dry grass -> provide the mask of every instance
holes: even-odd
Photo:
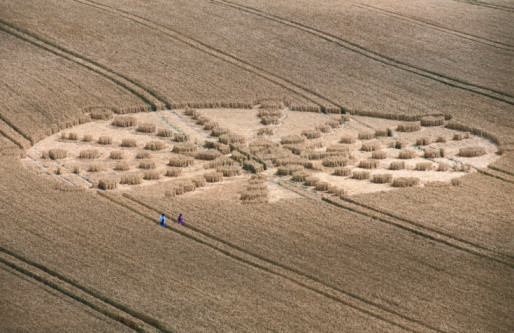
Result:
[[[280,120],[281,119],[277,116],[271,115],[261,116],[261,123],[264,125],[278,125]]]
[[[320,138],[322,134],[322,132],[318,130],[305,130],[300,133],[308,139],[313,139]]]
[[[328,191],[331,187],[330,183],[326,182],[317,182],[315,186],[316,191]]]
[[[261,128],[257,131],[257,135],[261,136],[264,135],[273,135],[273,133],[274,133],[272,128],[264,127],[266,128]]]
[[[392,176],[391,174],[373,174],[372,179],[371,177],[371,182],[376,183],[382,184],[385,183],[389,183],[391,182],[393,177]]]
[[[84,134],[82,141],[87,142],[92,142],[94,140],[93,135],[89,134]]]
[[[323,133],[327,133],[331,132],[332,128],[330,125],[326,125],[326,124],[324,125],[320,125],[316,126],[316,130],[321,132]]]
[[[444,172],[449,170],[450,168],[449,164],[447,163],[439,163],[437,170],[438,171]]]
[[[217,172],[222,174],[224,178],[225,177],[232,177],[241,175],[242,170],[240,167],[234,166],[225,166],[217,168]]]
[[[108,180],[101,179],[103,180],[99,180],[98,184],[98,188],[104,190],[111,190],[116,188],[117,186],[117,182],[118,181],[110,179]]]
[[[90,113],[90,115],[91,119],[96,120],[108,120],[113,118],[113,112],[112,110],[104,109],[100,109],[98,110],[92,110]]]
[[[358,166],[359,168],[370,169],[375,169],[379,167],[380,166],[380,162],[377,160],[369,159],[365,159],[367,160],[360,160]]]
[[[372,154],[371,158],[374,159],[386,159],[387,157],[387,152],[385,151],[373,151]]]
[[[173,141],[176,142],[187,142],[189,139],[188,135],[181,133],[175,133],[173,136]]]
[[[374,138],[375,136],[375,132],[372,132],[369,131],[365,132],[359,132],[358,135],[358,139],[361,140],[370,140]]]
[[[66,150],[62,149],[52,149],[48,150],[48,157],[53,160],[62,159],[66,158],[68,156],[68,152]]]
[[[100,136],[97,142],[102,145],[108,145],[112,144],[112,138],[109,136]]]
[[[471,170],[471,166],[469,164],[459,163],[455,163],[453,166],[453,170],[459,172],[469,172]]]
[[[422,117],[420,120],[421,127],[422,126],[427,126],[425,127],[432,126],[440,126],[444,125],[445,120],[444,117],[434,117],[430,116],[428,117]]]
[[[141,160],[138,165],[138,168],[143,169],[147,169],[145,170],[151,169],[155,169],[156,167],[156,165],[155,161],[149,160]]]
[[[136,129],[137,132],[148,133],[154,133],[156,130],[156,125],[155,125],[151,123],[139,123]]]
[[[132,139],[123,139],[122,138],[121,147],[125,147],[130,148],[137,147],[137,145],[136,140]]]
[[[405,169],[405,162],[403,161],[392,161],[389,167],[390,170],[401,170]]]
[[[417,157],[417,155],[415,151],[411,150],[403,150],[399,152],[399,154],[398,158],[401,159],[412,159],[416,157]]]
[[[182,169],[178,168],[168,168],[165,173],[165,176],[168,177],[177,177],[181,175],[182,173]]]
[[[322,165],[325,167],[342,167],[348,165],[349,161],[348,159],[344,157],[332,156],[333,157],[328,157],[323,159],[322,161]]]
[[[264,171],[264,166],[260,163],[256,161],[252,160],[248,160],[243,162],[243,169],[254,173],[258,173]]]
[[[186,114],[184,115],[195,118],[198,117],[199,113],[198,111],[192,108],[186,108],[184,113]]]
[[[217,122],[209,121],[203,124],[203,129],[207,131],[209,131],[217,127],[219,127],[218,123]]]
[[[479,146],[473,146],[471,147],[460,148],[457,156],[466,157],[474,157],[481,156],[486,154],[486,152],[484,148]]]
[[[212,183],[219,182],[223,181],[223,174],[218,172],[210,172],[203,175],[203,176],[207,182]]]
[[[137,125],[137,120],[135,117],[129,116],[121,116],[114,118],[114,119],[112,123],[113,126],[126,128],[127,127],[132,127]]]
[[[162,137],[173,137],[173,131],[170,129],[163,128],[159,128],[157,132],[157,136]]]
[[[292,174],[292,180],[296,182],[305,182],[308,175],[306,172],[302,171],[297,171]]]
[[[79,158],[84,159],[96,159],[100,157],[101,156],[100,152],[96,149],[86,149],[88,150],[84,150],[79,153]]]
[[[235,160],[230,157],[222,156],[206,164],[205,168],[209,169],[210,168],[217,168],[223,166],[228,166],[233,165],[237,162]],[[242,161],[239,163],[242,164]]]
[[[172,167],[179,167],[183,168],[184,167],[188,167],[194,164],[194,158],[189,156],[181,155],[176,155],[169,158],[169,160],[168,165]]]
[[[328,121],[325,123],[326,125],[331,127],[333,129],[338,128],[342,123],[341,117],[339,120],[332,120]]]
[[[130,175],[124,175],[121,177],[120,184],[131,185],[138,185],[142,183],[143,181],[141,176],[139,175],[134,174]]]
[[[139,151],[135,156],[136,159],[147,159],[151,158],[151,153],[147,151]]]
[[[178,143],[173,146],[172,152],[179,154],[190,153],[195,152],[198,148],[195,144],[187,142],[181,142],[183,143]]]
[[[433,170],[433,163],[429,162],[420,162],[415,165],[415,170],[418,171],[429,171]]]
[[[87,169],[88,172],[94,173],[104,171],[104,166],[100,164],[90,164]]]
[[[292,175],[304,169],[302,168],[304,167],[297,165],[289,165],[285,166],[281,166],[277,168],[277,175],[283,176]]]
[[[148,150],[157,151],[162,150],[166,148],[166,144],[164,142],[160,141],[150,141],[148,142],[147,142],[144,148],[144,149]]]
[[[61,139],[64,140],[69,140],[74,141],[78,140],[78,134],[73,132],[67,133],[63,132],[62,134],[61,132]]]
[[[119,162],[115,165],[114,170],[119,171],[128,171],[130,169],[130,165],[128,163],[124,162]]]
[[[415,177],[397,177],[399,178],[395,178],[392,183],[392,186],[397,187],[410,187],[418,185],[420,181],[419,178]]]
[[[289,135],[281,138],[280,142],[282,143],[280,144],[296,144],[303,143],[305,142],[305,138],[301,137],[303,136],[293,135]]]
[[[309,186],[316,186],[317,183],[321,181],[318,178],[314,177],[307,177],[304,182],[304,185]]]
[[[354,136],[349,135],[345,135],[340,138],[339,143],[346,144],[351,144],[355,143],[356,139]]]
[[[122,151],[111,151],[110,154],[110,158],[115,160],[119,160],[124,158],[124,152]]]
[[[430,145],[432,143],[432,139],[429,137],[424,137],[416,139],[415,145],[419,146],[423,146]]]
[[[350,168],[337,168],[339,169],[335,169],[332,174],[335,176],[339,176],[346,177],[351,176],[352,172]]]
[[[201,176],[197,176],[191,179],[191,180],[197,188],[206,186],[207,185],[207,181],[206,181],[205,177]]]
[[[399,124],[396,130],[399,132],[413,132],[418,131],[422,128],[421,127],[420,123],[416,122],[412,123],[403,123]]]
[[[144,171],[143,179],[146,180],[157,180],[161,178],[161,174],[159,172],[155,171],[146,171],[145,173]]]
[[[367,151],[369,152],[379,150],[383,147],[379,141],[366,141],[368,142],[363,142],[361,148],[362,151]]]
[[[310,160],[319,160],[324,158],[327,157],[327,152],[319,151],[305,150],[307,151],[301,151],[300,156],[306,158]]]
[[[447,141],[446,137],[442,136],[438,136],[435,141],[437,143],[446,143]]]
[[[424,152],[424,158],[430,158],[428,159],[437,158],[441,157],[441,151],[436,149],[426,149]]]
[[[225,144],[242,144],[246,143],[246,139],[244,136],[231,133],[233,134],[224,134],[220,136],[219,137],[219,142]]]
[[[389,128],[385,128],[387,129],[379,129],[374,132],[374,136],[377,137],[383,137],[392,136],[392,130]]]
[[[459,186],[463,183],[462,182],[461,180],[456,178],[452,178],[451,181],[451,185],[454,186]]]
[[[462,133],[455,133],[452,139],[452,140],[456,141],[460,141],[466,139],[468,139],[470,135],[469,134],[468,132],[464,132]]]
[[[199,160],[203,160],[212,161],[222,156],[222,153],[217,150],[211,149],[207,150],[205,150],[199,151],[194,154],[194,157]]]
[[[359,180],[369,179],[370,177],[370,172],[366,171],[354,171],[351,178]]]
[[[407,147],[408,144],[405,141],[397,140],[390,143],[390,148],[398,149],[402,149],[406,147]]]
[[[76,174],[80,174],[81,172],[81,168],[78,166],[74,166],[72,170],[72,173]]]
[[[214,128],[211,132],[211,136],[218,137],[223,136],[221,135],[229,134],[230,132],[228,129],[220,127],[216,127],[218,128]]]

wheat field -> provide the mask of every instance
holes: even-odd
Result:
[[[23,0],[0,2],[0,332],[108,331],[112,332],[513,332],[514,274],[514,94],[513,75],[514,24],[512,3],[502,0],[356,1],[210,0],[87,0],[47,1]],[[160,214],[166,214],[166,227],[159,225]],[[177,224],[179,213],[184,215],[184,225]]]

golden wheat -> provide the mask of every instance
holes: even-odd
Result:
[[[130,148],[137,147],[137,144],[135,140],[133,139],[122,139],[121,146],[122,147],[128,147]]]
[[[397,187],[410,187],[418,185],[420,181],[419,178],[415,177],[397,177],[399,178],[395,178],[392,183],[392,186]]]
[[[112,138],[108,136],[100,136],[97,142],[102,145],[108,145],[112,144]]]
[[[115,118],[114,119],[112,123],[113,126],[122,127],[132,127],[137,125],[137,119],[131,116],[120,116]]]
[[[403,124],[399,124],[396,130],[399,132],[413,132],[418,131],[422,128],[421,127],[420,123],[401,123]]]
[[[486,152],[484,148],[479,146],[473,146],[471,147],[460,148],[457,156],[466,157],[474,157],[481,156],[486,154]]]
[[[62,149],[50,149],[47,154],[48,154],[48,157],[53,160],[62,159],[66,158],[68,156],[68,152],[66,150]]]
[[[84,159],[95,159],[100,157],[101,156],[100,152],[96,149],[86,149],[88,150],[84,150],[79,153],[79,158]]]
[[[137,132],[148,133],[154,133],[156,130],[156,125],[155,125],[151,123],[139,123],[136,129]]]
[[[148,141],[143,149],[155,151],[162,150],[166,147],[166,144],[164,142],[160,141]]]

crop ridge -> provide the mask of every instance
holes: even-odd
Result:
[[[297,84],[290,80],[279,76],[228,53],[160,24],[156,23],[138,15],[119,9],[92,1],[86,0],[72,0],[76,2],[109,12],[114,15],[120,16],[151,29],[156,30],[191,47],[235,66],[253,74],[263,78],[319,106],[322,111],[334,106],[345,112],[349,110],[336,102],[314,91]]]
[[[420,76],[436,81],[449,86],[488,97],[514,106],[514,96],[494,89],[485,87],[462,80],[421,68],[378,53],[363,47],[357,44],[340,38],[336,36],[298,22],[265,12],[251,7],[238,4],[224,0],[212,0],[216,3],[245,11],[282,24],[293,27],[332,43],[338,46],[379,62],[411,73]]]
[[[5,32],[25,41],[35,46],[43,49],[67,60],[82,66],[108,79],[141,99],[147,104],[151,106],[152,110],[157,110],[160,103],[163,103],[167,108],[170,104],[168,101],[151,90],[143,86],[135,81],[104,66],[73,51],[67,49],[43,38],[33,33],[15,26],[12,24],[0,19],[0,29]]]
[[[116,321],[135,331],[143,333],[149,331],[141,327],[145,324],[162,332],[171,332],[161,323],[145,314],[139,313],[106,297],[100,295],[86,288],[74,281],[65,277],[59,273],[52,270],[43,265],[37,263],[7,249],[0,245],[0,251],[3,255],[0,256],[0,261],[9,267],[45,285],[66,296],[71,298]],[[119,312],[124,314],[123,316]]]
[[[494,4],[490,4],[482,1],[474,0],[452,0],[459,2],[471,5],[486,7],[509,12],[514,12],[514,8],[506,6]]]
[[[369,300],[365,298],[326,283],[320,279],[303,272],[295,268],[287,266],[273,260],[250,252],[238,246],[211,234],[199,228],[194,227],[188,224],[183,224],[181,228],[189,229],[194,234],[167,225],[166,228],[185,237],[204,245],[229,257],[251,266],[265,271],[269,273],[286,279],[321,295],[357,310],[361,312],[409,331],[422,331],[427,330],[440,332],[441,330],[421,321],[407,316]],[[115,203],[135,213],[156,224],[159,224],[157,220],[142,212],[133,206],[143,207],[145,210],[160,214],[162,212],[156,208],[144,203],[128,194],[123,194],[124,198],[128,199],[131,203],[122,202],[103,192],[99,191],[98,194]],[[407,321],[411,326],[413,325],[417,328],[410,328],[404,323],[398,323],[398,320]],[[175,222],[174,218],[168,218]],[[390,319],[391,316],[397,319]],[[366,308],[371,306],[371,310]],[[236,251],[241,253],[234,253]]]
[[[514,46],[475,35],[453,29],[449,28],[443,26],[430,21],[418,18],[384,9],[365,4],[357,4],[353,3],[352,5],[358,7],[375,11],[388,16],[395,17],[399,19],[404,20],[416,24],[427,27],[450,34],[479,43],[502,49],[507,50],[512,50]]]

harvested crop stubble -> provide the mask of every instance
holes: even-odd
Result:
[[[370,173],[367,171],[354,171],[351,178],[359,180],[369,179],[370,177]]]
[[[154,169],[156,168],[156,164],[155,161],[149,160],[143,160],[139,162],[138,168],[143,169]]]
[[[98,184],[98,188],[104,190],[108,190],[115,189],[117,186],[117,181],[115,180],[105,180],[101,179],[103,180],[99,180]]]
[[[292,174],[292,180],[296,182],[305,182],[305,181],[308,176],[309,175],[305,172],[303,171],[297,171]]]
[[[420,123],[416,122],[412,123],[403,123],[399,124],[396,130],[399,132],[413,132],[418,131],[422,128],[421,127]]]
[[[360,168],[369,169],[375,169],[379,167],[380,166],[380,162],[377,160],[369,159],[365,159],[367,160],[363,160],[359,161],[358,167]]]
[[[122,151],[112,151],[110,154],[110,158],[112,159],[119,160],[124,158],[124,152]]]
[[[323,133],[327,133],[331,132],[332,128],[331,126],[327,125],[319,125],[315,127],[316,130],[321,132]]]
[[[220,127],[216,127],[218,128],[214,128],[211,132],[211,136],[218,137],[225,135],[230,133],[230,130]]]
[[[241,192],[240,196],[240,200],[245,201],[254,201],[265,202],[269,195],[267,191],[256,190],[252,190],[250,191],[245,191]]]
[[[307,150],[308,151],[302,151],[300,155],[302,157],[306,158],[310,160],[319,160],[324,158],[327,157],[327,153],[328,152]]]
[[[325,124],[328,126],[329,126],[334,129],[340,126],[342,123],[341,119],[337,120],[331,120],[326,122]]]
[[[222,144],[220,143],[216,149],[224,155],[230,154],[231,150],[230,146],[228,145]]]
[[[394,187],[410,187],[418,185],[420,181],[419,178],[415,177],[398,177],[393,180],[392,185]]]
[[[68,152],[66,150],[62,149],[50,149],[48,152],[48,157],[53,160],[62,159],[66,158],[68,156]]]
[[[230,166],[235,164],[237,162],[231,158],[224,156],[222,156],[206,164],[205,168],[209,169],[210,168],[217,168],[223,166]]]
[[[289,165],[285,166],[281,166],[277,168],[277,175],[285,176],[289,175],[293,175],[292,174],[302,170],[303,168],[302,166],[296,165]]]
[[[330,186],[328,192],[334,195],[335,196],[346,196],[347,194],[346,190],[343,189],[335,186]]]
[[[130,165],[128,163],[124,162],[120,162],[115,165],[114,170],[119,171],[128,171],[130,169]]]
[[[362,145],[361,150],[364,151],[369,151],[367,152],[373,151],[380,150],[382,147],[379,141],[369,141],[367,142],[363,142]]]
[[[335,145],[331,145],[326,148],[326,152],[332,154],[327,154],[333,156],[335,155],[351,157],[353,153],[353,151],[351,147],[347,145],[341,144],[337,144]]]
[[[433,164],[430,162],[420,162],[416,164],[415,169],[417,171],[431,171],[433,168]]]
[[[389,167],[390,170],[401,170],[405,169],[405,162],[403,161],[392,161]]]
[[[102,165],[98,164],[90,164],[88,167],[87,171],[92,173],[96,172],[100,172],[104,170],[104,167]]]
[[[317,183],[321,181],[318,178],[314,177],[307,177],[304,182],[304,185],[309,186],[316,186]]]
[[[358,135],[358,139],[361,140],[369,140],[374,138],[375,134],[374,132],[359,132]]]
[[[186,108],[185,111],[185,115],[189,116],[194,118],[198,116],[198,111],[192,108]]]
[[[223,181],[223,174],[218,172],[210,172],[203,175],[203,176],[207,182],[211,183]]]
[[[233,133],[229,134],[224,134],[219,137],[219,142],[225,144],[242,144],[246,143],[246,138],[243,136],[236,134]]]
[[[416,139],[415,145],[420,146],[430,145],[432,143],[432,139],[429,137],[424,137]]]
[[[335,169],[333,173],[334,176],[340,176],[344,177],[346,176],[350,176],[352,172],[350,168],[337,168],[339,169]]]
[[[219,127],[218,123],[217,122],[209,121],[210,122],[206,122],[203,126],[203,129],[207,131],[211,130],[217,127]]]
[[[374,159],[385,159],[387,158],[387,154],[386,151],[373,151],[372,154],[371,158]]]
[[[411,150],[402,150],[404,151],[400,151],[399,154],[398,158],[401,159],[411,159],[417,157],[417,155],[415,151]]]
[[[447,171],[451,168],[450,167],[448,163],[439,163],[437,170],[438,171],[442,171],[440,172]]]
[[[162,137],[172,137],[173,135],[173,131],[170,129],[163,128],[159,128],[157,132],[157,136]]]
[[[151,158],[151,156],[150,152],[146,151],[140,151],[136,154],[135,158],[138,159],[147,159]]]
[[[391,142],[389,146],[390,146],[390,148],[398,149],[402,149],[408,146],[406,142],[397,140],[398,141]]]
[[[108,120],[113,118],[113,112],[112,110],[104,109],[100,109],[98,110],[92,110],[90,113],[90,115],[91,119],[96,120]]]
[[[143,180],[142,180],[141,176],[136,174],[131,174],[133,175],[125,175],[121,177],[120,184],[132,185],[136,185],[141,184]]]
[[[441,157],[441,153],[440,150],[434,149],[428,149],[424,151],[424,158],[437,158]]]
[[[182,171],[182,169],[178,168],[168,168],[165,173],[165,176],[168,177],[177,177],[181,175]]]
[[[459,141],[464,139],[468,139],[469,137],[469,133],[467,132],[463,132],[465,133],[455,133],[453,137],[454,142],[455,141]]]
[[[435,142],[439,143],[443,143],[447,142],[447,141],[446,137],[442,136],[438,136],[435,141]]]
[[[95,159],[100,157],[101,156],[100,152],[96,149],[86,149],[88,150],[84,150],[79,153],[79,158],[84,159]]]
[[[261,123],[264,125],[275,125],[279,124],[280,118],[277,116],[270,115],[266,115],[261,117]]]
[[[63,133],[65,132],[61,133],[61,139],[64,140],[78,140],[78,134],[76,133],[71,132],[69,133]]]
[[[273,130],[272,128],[264,127],[266,128],[261,128],[257,131],[257,135],[261,136],[264,135],[273,135]]]
[[[426,117],[422,117],[420,120],[421,127],[422,126],[427,126],[425,127],[434,126],[440,126],[444,125],[444,121],[445,121],[444,117],[437,117],[430,116]]]
[[[374,136],[377,137],[382,137],[391,136],[392,134],[392,130],[388,128],[386,129],[379,129],[374,132]]]
[[[122,147],[126,147],[130,148],[137,147],[137,145],[136,140],[132,139],[122,139],[121,146]]]
[[[354,136],[349,135],[345,135],[340,138],[339,143],[346,144],[351,144],[355,143],[356,139]]]
[[[187,142],[189,139],[188,135],[181,133],[175,133],[172,140],[175,142]]]
[[[139,123],[136,129],[137,132],[148,133],[154,133],[156,130],[156,125],[155,125],[151,123]]]
[[[200,116],[195,118],[196,122],[198,125],[202,125],[202,126],[211,121],[210,120],[210,119],[206,117],[202,116]]]
[[[300,144],[296,145],[290,144],[286,145],[284,145],[281,147],[288,150],[292,153],[296,155],[300,155],[302,152],[304,148],[304,146]]]
[[[389,183],[391,182],[393,177],[392,176],[391,174],[374,174],[372,177],[371,181],[374,183]]]
[[[194,158],[189,156],[181,155],[175,155],[171,157],[170,156],[168,165],[174,167],[186,167],[190,166],[194,164]]]
[[[199,152],[194,153],[194,157],[199,160],[205,160],[212,161],[222,156],[223,154],[217,150],[213,149],[208,149],[210,150],[197,151]]]
[[[100,136],[97,142],[102,145],[108,145],[112,144],[112,138],[109,136]]]
[[[289,135],[281,138],[281,144],[296,144],[303,143],[305,142],[305,138],[301,136],[295,135]]]
[[[121,127],[132,127],[137,125],[137,120],[135,117],[129,116],[121,116],[114,118],[112,125],[114,126]]]
[[[320,138],[322,134],[319,130],[305,130],[300,133],[308,139],[313,139]]]
[[[94,139],[92,135],[90,134],[84,134],[82,141],[87,142],[92,142]]]
[[[457,156],[466,157],[474,157],[481,156],[486,154],[486,152],[484,148],[479,146],[473,146],[471,147],[460,148]]]
[[[162,150],[166,147],[165,143],[161,141],[151,141],[147,142],[144,148],[144,149],[149,150],[155,151]]]
[[[148,171],[144,173],[143,179],[148,180],[157,180],[161,178],[161,174],[159,172],[155,171]]]
[[[322,161],[322,165],[325,167],[341,167],[346,166],[349,162],[348,158],[336,156],[332,156],[330,157],[324,158]]]
[[[207,182],[205,178],[206,177],[201,176],[197,176],[191,179],[191,180],[197,188],[206,186]]]
[[[316,191],[328,191],[331,187],[331,185],[327,182],[317,182],[315,186]]]
[[[225,166],[217,168],[217,172],[222,174],[225,177],[231,177],[238,176],[240,175],[242,171],[240,167],[234,166]]]
[[[264,166],[260,163],[256,161],[253,160],[243,161],[243,169],[254,173],[258,173],[264,171]]]
[[[186,181],[181,181],[179,185],[180,186],[184,189],[185,192],[189,192],[197,190],[196,189],[196,185],[190,180],[184,180]]]
[[[172,152],[180,154],[187,153],[191,153],[196,151],[198,147],[194,144],[192,143],[185,142],[181,143],[175,144],[172,150]]]

